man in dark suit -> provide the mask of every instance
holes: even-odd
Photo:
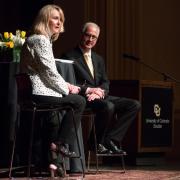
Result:
[[[109,96],[109,81],[106,74],[104,61],[102,57],[91,50],[95,46],[99,36],[100,30],[99,26],[96,23],[88,22],[83,26],[81,39],[79,45],[72,50],[64,54],[63,54],[62,58],[74,60],[74,68],[76,77],[77,85],[81,87],[81,94],[87,98],[87,106],[91,108],[96,114],[95,121],[97,137],[98,147],[98,153],[126,153],[120,146],[121,142],[125,135],[129,127],[135,118],[140,108],[140,103],[136,100],[126,98],[122,97]]]

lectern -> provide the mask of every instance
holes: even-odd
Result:
[[[170,82],[159,81],[137,80],[111,80],[110,85],[110,95],[121,96],[136,99],[140,101],[142,106],[137,118],[133,123],[128,132],[123,142],[123,144],[129,153],[152,152],[165,152],[171,149],[173,142],[173,95],[174,83]]]

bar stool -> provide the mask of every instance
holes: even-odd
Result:
[[[82,171],[83,178],[85,175],[83,162],[80,149],[80,144],[79,139],[77,133],[77,128],[76,123],[74,117],[74,111],[72,107],[67,105],[65,106],[56,105],[50,104],[38,104],[32,101],[31,97],[32,93],[32,88],[30,79],[28,75],[24,73],[19,74],[15,75],[17,87],[18,104],[17,106],[18,110],[17,117],[17,123],[19,122],[21,113],[23,111],[27,111],[32,112],[31,126],[30,129],[29,149],[28,156],[27,175],[27,177],[31,177],[31,166],[32,150],[34,131],[34,124],[37,111],[38,112],[53,112],[68,111],[72,111],[73,123],[75,129],[75,133],[78,146],[79,155],[72,158],[79,158],[81,163],[83,173]],[[11,179],[14,156],[15,149],[16,143],[16,132],[15,130],[14,137],[12,151],[10,164],[9,171],[9,179],[10,177]]]
[[[115,153],[111,154],[99,154],[97,148],[97,144],[96,131],[94,119],[95,119],[95,114],[90,108],[86,108],[83,114],[83,116],[87,117],[91,120],[92,126],[93,135],[94,139],[95,150],[96,166],[96,173],[99,172],[99,157],[121,157],[122,173],[125,173],[125,167],[124,156],[128,155],[126,154],[113,154]],[[87,170],[89,173],[90,169],[91,153],[91,152],[90,148],[88,151],[87,167]]]

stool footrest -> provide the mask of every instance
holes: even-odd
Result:
[[[103,156],[104,157],[109,156],[113,157],[118,156],[126,156],[128,154],[96,154],[96,156]]]

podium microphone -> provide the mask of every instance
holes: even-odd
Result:
[[[126,53],[124,53],[122,54],[123,58],[135,61],[136,62],[143,65],[144,66],[145,66],[153,71],[162,75],[164,79],[164,81],[167,81],[169,79],[177,83],[180,83],[180,81],[176,79],[170,75],[166,73],[162,72],[159,70],[148,64],[144,62],[138,57],[131,55],[133,54]]]

